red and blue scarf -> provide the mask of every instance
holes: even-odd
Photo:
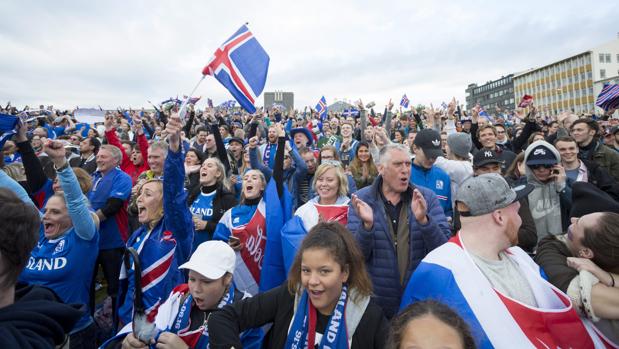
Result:
[[[304,290],[297,308],[286,342],[285,349],[301,349],[314,348],[316,329],[317,316],[316,309],[308,298],[309,298],[307,290]],[[317,348],[328,348],[349,349],[348,335],[346,326],[345,313],[348,296],[348,290],[347,285],[343,285],[340,297],[332,314],[329,319],[320,343]]]

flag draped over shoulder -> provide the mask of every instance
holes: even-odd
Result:
[[[203,69],[202,74],[214,76],[233,96],[245,110],[253,114],[256,110],[254,105],[257,98],[263,91],[266,80],[270,58],[263,48],[246,25],[244,25],[236,32],[217,49],[210,61]]]
[[[604,348],[605,344],[588,321],[580,319],[573,307],[569,297],[541,277],[540,269],[525,252],[515,246],[506,250],[507,258],[513,259],[518,266],[524,278],[528,281],[537,303],[536,307],[524,304],[497,291],[475,264],[463,246],[460,235],[456,235],[445,244],[428,254],[420,264],[412,276],[402,298],[401,308],[411,303],[428,299],[433,299],[446,304],[458,313],[468,324],[479,348]]]
[[[265,191],[266,217],[266,224],[267,238],[264,257],[260,279],[260,283],[259,288],[261,293],[281,285],[286,280],[287,276],[286,270],[284,266],[284,260],[282,252],[282,245],[281,230],[285,222],[291,218],[292,214],[292,197],[284,184],[281,198],[278,194],[275,180],[272,178],[269,182]]]
[[[619,84],[606,84],[598,96],[595,104],[606,111],[617,108],[619,108]]]
[[[6,141],[12,137],[17,132],[16,129],[18,125],[19,117],[5,114],[0,114],[0,149],[2,149]]]

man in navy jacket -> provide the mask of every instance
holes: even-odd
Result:
[[[397,144],[389,144],[381,149],[379,159],[379,175],[371,186],[359,190],[351,199],[347,226],[358,241],[366,259],[366,264],[372,279],[376,301],[382,306],[386,316],[390,319],[397,312],[402,292],[412,273],[427,253],[446,242],[451,233],[442,208],[436,196],[431,190],[410,184],[409,180],[411,172],[411,153],[405,145]]]

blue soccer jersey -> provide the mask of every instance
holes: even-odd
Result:
[[[206,221],[210,221],[213,215],[213,200],[216,195],[217,191],[215,190],[210,193],[200,193],[190,207],[191,215],[198,216],[202,220]],[[192,250],[193,251],[203,242],[210,240],[211,238],[210,234],[203,230],[196,230],[195,232]]]

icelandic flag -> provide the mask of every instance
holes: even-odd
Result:
[[[298,208],[293,217],[285,223],[281,230],[282,249],[284,264],[287,272],[289,271],[294,261],[295,256],[303,240],[311,228],[318,224],[321,220],[328,222],[335,221],[346,227],[347,222],[348,206],[350,200],[345,196],[338,198],[335,204],[331,205],[320,205],[317,198],[312,199],[307,203]]]
[[[281,231],[284,224],[292,217],[292,196],[288,191],[286,185],[283,185],[283,196],[278,196],[277,186],[274,179],[270,179],[264,194],[265,203],[268,208],[268,213],[266,216],[266,222],[267,238],[264,257],[259,286],[260,292],[264,292],[273,288],[280,286],[287,278],[287,271],[284,265],[284,259],[282,251],[282,238]]]
[[[5,114],[0,114],[0,133],[1,131],[0,140],[0,149],[2,149],[6,141],[12,137],[17,132],[16,130],[19,121],[19,117]]]
[[[266,52],[257,40],[249,30],[245,24],[239,30],[223,43],[221,47],[216,50],[211,60],[204,68],[202,72],[203,75],[212,75],[228,90],[244,109],[250,113],[254,113],[256,109],[254,105],[256,99],[263,91],[266,80],[270,58]]]
[[[479,114],[478,115],[482,117],[483,117],[489,121],[491,121],[490,118],[489,114],[486,112],[484,108],[480,106]]]
[[[536,306],[524,304],[496,290],[471,258],[458,234],[443,245],[429,253],[421,262],[411,277],[402,298],[401,309],[411,303],[431,299],[439,301],[454,309],[468,324],[479,348],[600,348],[611,347],[605,339],[600,337],[591,323],[580,318],[575,310],[569,297],[542,277],[539,266],[520,248],[513,247],[506,250],[506,256],[514,261],[528,283],[536,301]]]
[[[232,109],[235,107],[236,103],[236,101],[232,100],[227,100],[229,101],[225,101],[218,105],[217,108],[226,109]]]
[[[407,108],[409,107],[409,103],[411,103],[405,93],[402,97],[400,104],[402,107]]]
[[[187,103],[193,105],[194,105],[201,99],[201,95],[200,97],[189,97],[185,95],[184,94],[184,99],[188,100]]]
[[[324,96],[322,96],[320,100],[318,102],[315,108],[320,117],[320,120],[323,121],[327,116],[327,112],[328,112],[327,108],[327,104],[326,100]]]
[[[355,108],[348,108],[350,109],[345,109],[342,114],[342,115],[347,117],[354,116],[359,116],[359,110]]]
[[[165,105],[170,103],[172,104],[176,104],[181,105],[182,103],[182,101],[177,98],[170,98],[166,100],[161,102],[160,105]]]
[[[619,108],[619,84],[606,84],[598,96],[595,104],[606,111],[613,109]]]
[[[284,104],[277,103],[273,103],[271,107],[272,109],[280,111],[285,110],[286,110],[286,106],[282,105]]]

